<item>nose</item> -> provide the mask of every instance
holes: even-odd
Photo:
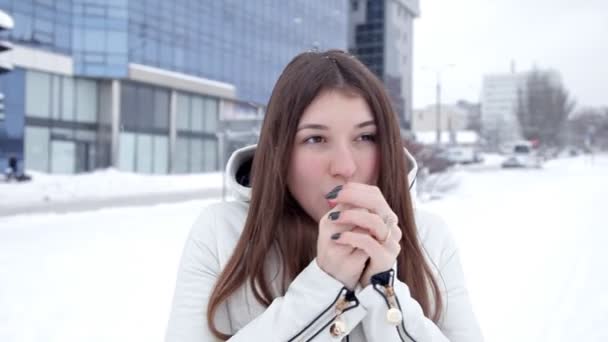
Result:
[[[340,145],[336,146],[332,149],[330,165],[330,172],[333,177],[338,177],[343,178],[345,182],[351,179],[357,170],[357,166],[355,156],[350,146],[346,145]]]

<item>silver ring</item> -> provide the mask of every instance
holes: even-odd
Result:
[[[382,244],[386,243],[390,238],[392,234],[392,227],[396,225],[397,223],[393,216],[389,214],[382,216],[382,218],[384,223],[388,230],[387,236],[381,241],[378,241]]]
[[[390,238],[392,234],[392,230],[390,226],[387,226],[388,230],[387,236],[381,241],[380,242],[381,244],[385,244]]]

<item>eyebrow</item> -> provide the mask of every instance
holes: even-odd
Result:
[[[297,131],[299,131],[305,129],[313,129],[326,130],[330,130],[327,126],[319,124],[315,124],[311,123],[312,124],[305,124],[299,127],[298,127]],[[375,125],[375,123],[373,120],[369,120],[355,125],[356,128],[362,128],[368,126]]]

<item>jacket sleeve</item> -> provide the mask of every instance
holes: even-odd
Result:
[[[441,254],[446,256],[439,263],[439,287],[446,286],[442,292],[444,307],[443,314],[438,325],[424,316],[421,306],[410,294],[409,287],[404,283],[393,277],[393,287],[397,305],[402,313],[402,322],[396,326],[388,323],[387,316],[389,302],[384,287],[380,285],[369,285],[356,295],[363,307],[368,311],[368,315],[362,320],[363,329],[367,339],[371,341],[400,341],[425,342],[429,341],[472,342],[482,342],[483,338],[471,306],[463,275],[458,252],[452,239],[448,237],[446,246]]]
[[[231,324],[230,314],[225,303],[221,305],[214,320],[219,330],[234,335],[228,341],[309,341],[336,341],[329,330],[336,319],[336,306],[345,296],[347,292],[341,283],[320,269],[315,259],[292,281],[284,296],[276,298],[263,313],[235,332]],[[166,342],[196,342],[219,341],[208,329],[206,313],[208,301],[221,270],[216,251],[217,247],[213,233],[208,230],[204,234],[195,226],[188,237],[180,263],[173,302],[166,335]],[[339,318],[344,323],[345,329],[340,335],[346,335],[358,324],[366,313],[356,299],[348,304]],[[198,227],[209,228],[209,223],[213,223],[213,219],[200,218]]]

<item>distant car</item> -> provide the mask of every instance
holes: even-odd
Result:
[[[445,151],[439,148],[431,147],[426,147],[418,154],[417,159],[420,162],[421,166],[426,168],[430,174],[442,172],[454,165],[454,162],[445,157]]]
[[[526,142],[519,142],[512,145],[511,151],[501,165],[504,168],[511,168],[515,167],[528,168],[540,168],[542,163],[541,158],[534,149],[532,143]]]
[[[411,140],[406,140],[402,143],[414,157],[418,163],[419,169],[425,168],[430,174],[442,172],[446,170],[454,164],[453,162],[444,157],[445,150],[432,146],[427,146]]]
[[[466,164],[477,163],[483,161],[481,155],[478,150],[474,147],[468,146],[455,146],[449,148],[443,152],[442,156],[449,160],[450,162],[458,164]]]

